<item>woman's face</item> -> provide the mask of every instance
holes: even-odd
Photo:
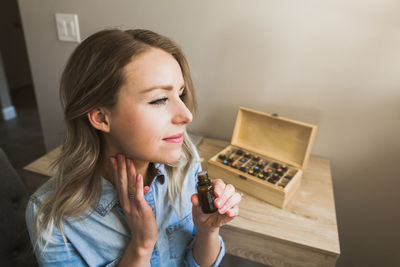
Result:
[[[124,69],[125,81],[119,92],[117,103],[109,112],[110,131],[108,135],[111,154],[123,153],[132,159],[163,163],[172,163],[178,160],[181,154],[181,150],[185,125],[192,121],[192,115],[182,100],[185,94],[184,81],[181,69],[177,61],[170,54],[160,49],[152,48],[133,59]]]

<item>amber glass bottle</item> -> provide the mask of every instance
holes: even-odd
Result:
[[[216,211],[217,211],[217,209],[214,204],[215,197],[214,192],[214,187],[208,177],[207,171],[203,171],[198,173],[198,181],[197,188],[200,205],[204,213],[212,213]]]

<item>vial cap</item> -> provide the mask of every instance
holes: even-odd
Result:
[[[198,175],[198,179],[199,183],[203,183],[202,184],[207,182],[208,180],[209,182],[209,179],[207,171],[204,170],[204,171],[199,172]]]

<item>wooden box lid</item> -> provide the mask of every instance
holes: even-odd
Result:
[[[317,126],[300,122],[250,109],[242,107],[240,107],[238,112],[234,129],[231,141],[232,145],[263,155],[269,158],[277,160],[302,169],[306,167],[313,142],[316,134]]]

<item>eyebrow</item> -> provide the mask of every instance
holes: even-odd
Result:
[[[159,89],[164,90],[171,91],[173,90],[173,86],[171,85],[155,85],[157,86],[153,86],[149,88],[145,89],[140,92],[140,94],[145,94],[151,91]],[[185,84],[183,84],[180,88],[180,90],[185,87]]]

